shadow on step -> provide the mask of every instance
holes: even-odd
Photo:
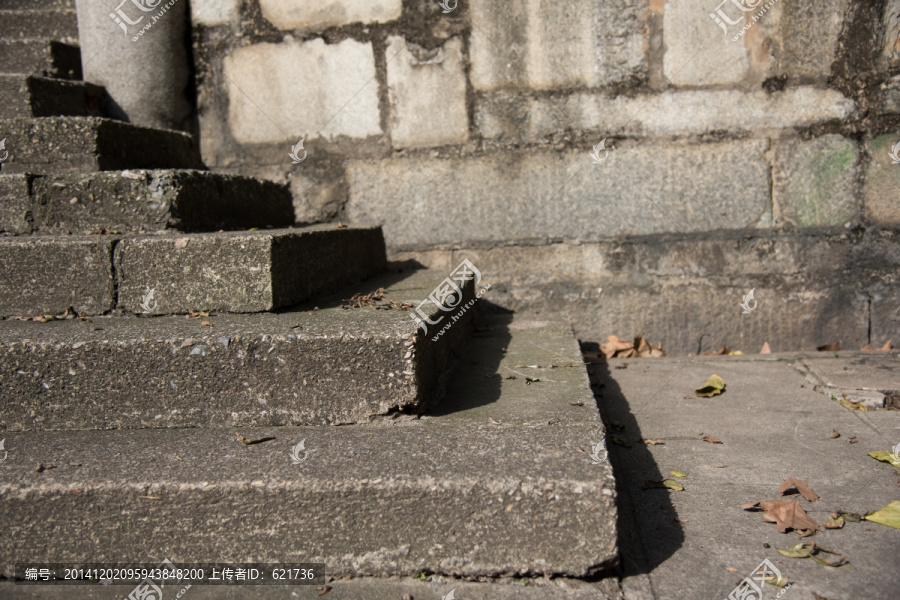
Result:
[[[616,482],[618,540],[623,578],[649,573],[675,553],[684,544],[684,532],[677,513],[669,498],[674,492],[663,489],[644,489],[647,481],[659,482],[672,477],[669,473],[661,471],[647,445],[638,441],[646,439],[630,406],[641,398],[627,398],[613,376],[610,364],[599,351],[597,343],[583,342],[581,346],[588,370],[593,393],[606,428],[606,443]]]
[[[443,416],[495,403],[501,395],[502,378],[500,374],[500,363],[509,347],[511,336],[509,329],[513,316],[509,313],[481,315],[477,317],[472,335],[461,355],[457,357],[455,366],[447,371],[440,385],[440,397],[436,402],[436,406],[428,413],[434,416]],[[479,307],[480,311],[494,312],[494,305]],[[483,300],[478,303],[490,304]]]

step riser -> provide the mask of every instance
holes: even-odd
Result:
[[[0,241],[0,317],[27,316],[61,313],[72,306],[78,314],[87,315],[102,314],[114,308],[114,282],[111,263],[112,251],[115,241],[108,238],[44,239],[25,242],[18,238]]]
[[[616,557],[612,474],[608,465],[596,465],[578,448],[590,445],[593,427],[452,428],[400,427],[296,428],[254,431],[251,436],[276,436],[273,441],[242,447],[231,432],[189,431],[6,435],[9,458],[0,479],[0,524],[7,533],[0,541],[3,573],[10,573],[14,562],[145,562],[148,556],[166,557],[176,562],[211,557],[221,561],[324,562],[330,575],[415,575],[427,571],[469,577],[526,574],[587,576]],[[291,464],[291,448],[305,439],[301,464]],[[110,474],[110,457],[114,457],[122,479]],[[56,467],[40,474],[34,471],[38,462]]]
[[[19,77],[0,77],[0,98],[5,99],[0,108],[0,119],[64,116],[98,117],[102,115],[101,109],[105,93],[102,88],[81,82],[59,81],[42,78],[30,78],[26,80]]]
[[[5,10],[0,13],[0,39],[12,40],[37,39],[70,40],[77,40],[78,36],[77,19],[74,10]]]
[[[227,236],[206,235],[193,237],[179,236],[165,238],[149,237],[125,239],[115,247],[115,258],[119,306],[129,312],[142,313],[143,298],[151,288],[156,290],[157,314],[185,313],[189,310],[210,310],[244,313],[268,311],[297,304],[317,294],[327,293],[382,272],[386,264],[385,251],[380,228],[297,234],[262,235],[238,234]]]
[[[328,293],[382,272],[386,266],[385,250],[380,228],[340,230],[321,228],[314,230],[297,230],[125,238],[68,236],[0,238],[0,253],[5,281],[0,280],[0,317],[63,313],[71,305],[81,317],[102,314],[116,307],[137,314],[146,312],[143,306],[148,291],[155,290],[154,315],[185,313],[191,310],[210,310],[245,313],[268,311],[293,305],[319,294]],[[114,258],[108,250],[114,247]]]
[[[31,173],[36,174],[59,174],[128,169],[192,169],[200,166],[194,151],[191,136],[177,132],[140,127],[105,119],[70,117],[0,120],[0,130],[6,138],[6,149],[10,156],[3,166],[3,174]]]
[[[195,171],[141,171],[129,173],[94,173],[78,176],[56,176],[0,175],[0,230],[15,233],[84,234],[101,230],[126,234],[171,230],[195,232],[290,226],[294,218],[292,197],[287,186],[243,177]]]
[[[75,80],[83,79],[80,50],[78,47],[58,42],[34,41],[20,41],[0,40],[0,73],[31,75],[38,75]]]

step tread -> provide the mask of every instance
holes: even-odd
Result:
[[[192,170],[135,170],[49,176],[17,175],[0,175],[0,204],[10,208],[0,208],[0,231],[19,233],[86,234],[102,230],[120,233],[135,233],[174,230],[190,232],[244,229],[259,227],[287,227],[294,222],[293,200],[287,186],[243,176]]]
[[[6,368],[0,371],[0,385],[8,399],[0,416],[0,430],[87,428],[311,424],[367,422],[372,416],[423,408],[434,399],[430,393],[468,336],[471,322],[464,319],[435,341],[420,335],[410,311],[367,308],[348,310],[340,308],[341,299],[385,287],[387,297],[398,302],[420,303],[446,274],[422,270],[394,272],[357,285],[350,290],[299,307],[297,311],[245,315],[219,314],[193,319],[178,317],[96,317],[88,321],[72,319],[42,323],[10,320],[0,322],[0,355]],[[434,321],[440,310],[428,304],[423,309]],[[43,411],[47,403],[65,410]],[[127,380],[110,374],[128,371]]]
[[[138,561],[147,556],[164,556],[176,562],[199,561],[200,557],[247,562],[325,562],[331,575],[416,575],[423,571],[467,577],[526,574],[585,576],[615,564],[617,555],[614,481],[608,461],[593,465],[588,453],[602,427],[591,393],[582,387],[573,392],[586,403],[581,421],[522,425],[408,421],[334,428],[322,427],[4,433],[9,456],[0,475],[1,521],[8,534],[0,543],[0,556],[16,556],[16,561]],[[235,432],[252,439],[275,438],[255,445],[241,445]],[[127,531],[106,517],[111,513],[127,516]],[[578,360],[577,342],[572,338],[565,360]],[[539,394],[548,408],[561,400],[553,394]],[[295,465],[290,453],[303,440],[304,446]],[[540,362],[558,359],[555,352],[546,352]],[[37,472],[38,462],[55,468]],[[455,374],[470,367],[462,360]]]

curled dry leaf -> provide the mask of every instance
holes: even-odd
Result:
[[[600,349],[606,358],[628,358],[663,357],[666,355],[660,342],[655,347],[641,335],[636,336],[633,341],[627,341],[615,335],[607,335],[607,341],[600,344]]]
[[[627,448],[631,448],[631,444],[622,436],[618,434],[614,434],[610,440],[617,445]]]
[[[779,491],[782,495],[784,495],[795,492],[799,493],[806,499],[811,502],[815,502],[820,497],[809,487],[807,482],[791,477],[789,477],[780,484]]]
[[[840,344],[839,342],[833,343],[817,346],[817,351],[831,351],[835,352],[840,351]]]
[[[799,532],[803,535],[811,535],[821,527],[808,516],[798,501],[791,499],[772,501],[760,501],[744,504],[741,508],[745,510],[764,510],[763,521],[777,524],[778,532],[785,533],[791,529]]]
[[[839,529],[843,528],[844,524],[844,519],[837,513],[832,513],[829,517],[828,521],[823,525],[827,529]]]
[[[643,488],[646,489],[669,489],[675,491],[684,491],[684,487],[677,481],[673,479],[667,479],[660,481],[655,481],[649,480],[644,483]]]
[[[724,380],[719,376],[713,373],[701,387],[694,391],[698,397],[713,397],[722,394],[727,389]]]
[[[713,437],[709,435],[707,435],[703,437],[702,436],[701,440],[709,443],[718,444],[722,444],[723,442],[719,439]]]
[[[253,445],[258,444],[276,439],[275,437],[265,437],[253,440],[244,436],[239,433],[235,433],[236,437],[242,444],[247,445]]]
[[[766,341],[760,351],[760,354],[771,354],[772,352],[770,346]]]

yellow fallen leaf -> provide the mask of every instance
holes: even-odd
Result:
[[[680,483],[673,479],[666,479],[662,481],[646,481],[644,485],[644,489],[669,489],[675,491],[684,491],[684,487]]]
[[[699,397],[713,397],[724,393],[726,385],[722,378],[720,376],[713,374],[707,380],[704,385],[695,391],[695,394]]]
[[[670,474],[676,477],[685,478],[689,477],[685,474],[677,471],[670,471]]]
[[[875,512],[865,516],[865,520],[874,522],[894,528],[900,529],[900,500],[894,500],[883,508]]]
[[[869,455],[879,461],[888,463],[895,467],[900,467],[900,452],[879,451],[869,452]]]

